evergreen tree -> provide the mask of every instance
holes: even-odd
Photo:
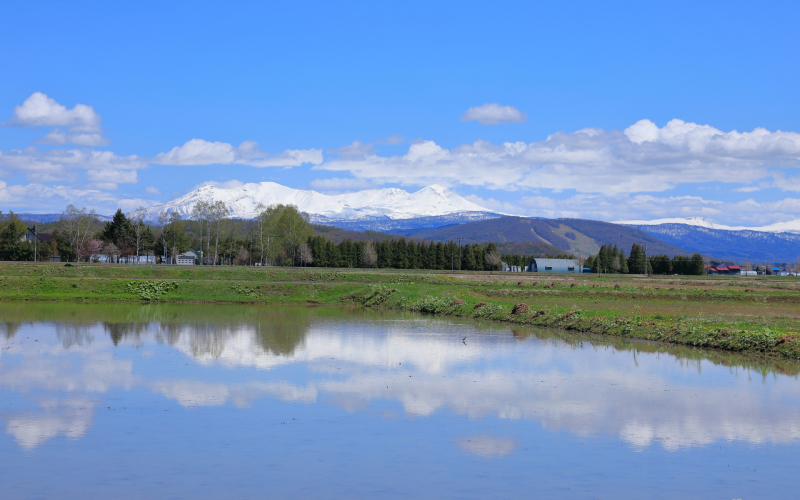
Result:
[[[475,255],[473,250],[472,245],[466,244],[462,249],[462,270],[476,270],[476,264]]]
[[[622,274],[629,274],[628,260],[627,259],[625,255],[624,249],[620,249],[619,252],[619,256],[620,268],[619,272]]]
[[[703,257],[698,253],[694,253],[691,259],[692,263],[687,274],[700,275],[705,275],[705,263]]]
[[[628,261],[629,274],[645,274],[644,259],[644,255],[642,247],[635,243],[633,243]]]
[[[121,209],[118,209],[113,217],[111,222],[107,222],[100,235],[100,239],[106,242],[116,244],[119,248],[130,247],[133,233],[133,227],[128,219]]]

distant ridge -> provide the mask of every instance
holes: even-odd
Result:
[[[750,261],[755,264],[762,261],[793,263],[800,259],[800,234],[793,232],[772,232],[766,231],[722,229],[717,227],[707,227],[678,223],[666,223],[662,224],[630,225],[669,243],[693,251],[735,261]]]
[[[397,231],[400,235],[435,241],[444,241],[461,237],[465,243],[481,243],[494,242],[501,245],[526,242],[545,243],[563,251],[586,256],[597,253],[601,245],[606,244],[616,245],[628,253],[633,243],[647,246],[649,255],[664,254],[671,256],[691,254],[688,250],[663,241],[657,237],[637,228],[605,222],[579,219],[551,219],[504,216],[503,217],[435,228],[403,231]]]
[[[16,213],[20,220],[28,222],[45,223],[58,222],[61,218],[61,214],[44,214],[22,213]],[[103,215],[98,215],[98,219],[102,222],[107,222],[112,220],[112,217]]]
[[[764,226],[729,226],[708,221],[701,217],[689,217],[685,218],[667,218],[652,220],[639,220],[617,221],[616,224],[628,225],[637,227],[652,226],[659,226],[671,224],[685,225],[717,230],[730,231],[750,231],[776,233],[781,233],[785,232],[794,233],[800,233],[800,219],[775,223]]]

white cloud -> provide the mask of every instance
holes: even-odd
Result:
[[[660,129],[645,119],[622,131],[605,131],[598,129],[586,129],[571,133],[558,132],[541,141],[530,143],[519,142],[497,145],[481,140],[447,150],[430,140],[413,143],[405,155],[385,157],[374,154],[329,159],[315,169],[349,173],[358,178],[369,179],[377,183],[398,183],[406,185],[442,184],[480,186],[492,189],[521,190],[544,188],[558,191],[572,189],[584,193],[628,193],[665,191],[680,184],[706,182],[737,183],[762,179],[773,175],[775,168],[800,167],[800,134],[792,132],[772,132],[759,128],[751,132],[724,132],[709,126],[673,120]]]
[[[515,107],[502,105],[495,103],[488,103],[483,105],[469,108],[461,117],[461,122],[473,121],[477,121],[484,125],[495,125],[505,123],[520,123],[526,121],[527,115]]]
[[[38,144],[51,145],[64,145],[68,143],[67,139],[66,134],[63,130],[59,129],[54,129],[49,132],[43,137],[33,142]]]
[[[85,175],[86,179],[92,182],[103,182],[126,183],[134,184],[138,182],[137,171],[135,170],[126,171],[122,170],[88,170]]]
[[[48,151],[41,151],[33,147],[29,147],[23,150],[12,150],[4,153],[0,151],[0,166],[25,174],[29,182],[45,182],[74,181],[77,177],[73,171],[77,169],[84,169],[95,172],[104,171],[128,171],[117,175],[128,180],[114,181],[118,182],[130,182],[136,175],[129,172],[146,167],[146,164],[135,155],[120,157],[109,151],[83,150],[74,149],[68,150],[56,149]]]
[[[157,195],[161,195],[161,193],[159,189],[157,187],[153,186],[147,186],[145,189],[145,190],[148,194]]]
[[[101,118],[90,105],[78,104],[73,108],[69,109],[43,93],[36,92],[13,110],[13,117],[8,123],[12,125],[27,127],[38,127],[42,126],[67,127],[66,131],[59,129],[50,130],[45,136],[34,142],[38,144],[55,145],[63,145],[69,143],[86,147],[94,147],[108,144],[109,140],[101,135]]]
[[[94,111],[93,107],[82,104],[76,104],[71,110],[41,92],[35,92],[20,105],[14,108],[12,123],[22,126],[66,126],[75,131],[86,132],[99,132],[101,128],[101,117]]]
[[[116,208],[120,202],[116,196],[98,190],[96,185],[94,189],[79,189],[63,185],[49,186],[39,183],[10,185],[0,180],[0,204],[10,209],[19,210],[19,209],[28,210],[33,206],[37,212],[45,213],[49,212],[58,213],[62,211],[67,204],[72,204],[98,210],[99,213],[107,213],[111,210]]]
[[[287,150],[276,155],[271,155],[258,149],[258,144],[253,141],[243,141],[239,147],[234,147],[230,144],[219,142],[210,142],[200,139],[191,139],[181,146],[177,146],[168,152],[156,155],[151,161],[153,163],[167,165],[198,165],[221,164],[239,164],[257,167],[289,167],[301,165],[305,163],[319,164],[323,162],[322,151],[318,149],[300,150]]]
[[[43,138],[33,141],[37,144],[50,145],[63,145],[70,143],[80,146],[91,147],[102,146],[108,144],[109,140],[96,133],[90,133],[68,134],[60,129],[55,129],[48,132]]]
[[[191,139],[181,146],[177,146],[168,152],[156,155],[152,160],[153,163],[169,165],[196,165],[219,164],[227,164],[232,163],[235,158],[235,154],[233,150],[233,146],[227,143],[215,142],[210,142],[199,139]]]

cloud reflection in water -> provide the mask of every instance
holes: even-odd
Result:
[[[57,323],[25,324],[4,341],[0,389],[28,395],[38,401],[39,412],[12,412],[2,415],[8,431],[22,447],[32,448],[57,435],[80,437],[92,424],[91,395],[143,388],[188,408],[233,405],[244,410],[264,396],[281,401],[324,404],[328,401],[355,412],[378,400],[399,401],[408,417],[424,418],[442,410],[474,418],[518,419],[539,423],[546,428],[580,435],[611,434],[639,449],[657,443],[669,451],[728,439],[754,443],[783,443],[800,440],[800,414],[795,403],[800,399],[796,378],[779,375],[767,380],[749,380],[750,372],[673,356],[665,346],[658,352],[637,352],[604,346],[579,348],[561,341],[521,336],[502,326],[481,327],[430,318],[410,317],[402,321],[304,316],[292,324],[288,316],[273,325],[267,321],[225,323],[159,322],[137,323],[131,336],[122,323],[110,330],[98,324],[62,326]],[[456,441],[461,450],[484,457],[504,455],[514,450],[515,443],[504,438],[477,436]],[[176,378],[174,371],[160,369],[157,362],[163,349],[184,353],[193,363]],[[135,370],[147,359],[148,371]],[[24,340],[34,332],[39,342]],[[471,339],[465,346],[460,340],[465,334]]]

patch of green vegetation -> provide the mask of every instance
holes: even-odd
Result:
[[[147,301],[158,301],[160,297],[164,295],[171,290],[175,290],[179,287],[177,282],[163,281],[135,281],[133,282],[129,282],[126,286],[127,291],[139,295],[142,300]],[[73,288],[78,285],[73,284]]]

